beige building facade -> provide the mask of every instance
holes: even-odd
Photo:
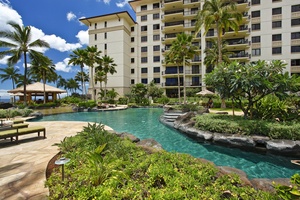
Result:
[[[149,84],[152,80],[164,90],[168,97],[176,97],[178,85],[177,74],[177,66],[173,64],[165,65],[164,56],[176,38],[176,34],[184,32],[195,36],[196,15],[204,3],[200,0],[137,0],[128,2],[137,15],[135,21],[127,11],[81,19],[81,21],[89,27],[89,45],[96,46],[103,54],[111,57],[115,60],[117,73],[108,76],[108,89],[114,88],[121,96],[130,92],[130,86],[137,83]],[[295,0],[236,0],[238,9],[243,15],[243,21],[238,32],[230,31],[223,34],[228,43],[227,48],[231,52],[230,59],[245,63],[260,60],[271,60],[278,59],[287,61],[287,71],[291,74],[300,74],[300,2]],[[189,88],[199,88],[204,87],[203,78],[210,68],[203,64],[205,56],[204,49],[211,47],[211,41],[217,38],[216,30],[212,28],[205,36],[202,30],[194,39],[193,44],[199,47],[197,54],[190,62],[190,66],[180,67],[180,84],[183,90],[183,83]],[[100,83],[96,83],[96,89],[100,90]],[[182,77],[185,72],[185,81]]]

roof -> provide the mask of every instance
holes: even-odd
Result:
[[[44,87],[43,83],[39,82],[35,82],[37,83],[30,84],[26,86],[26,91],[30,93],[43,93],[44,91]],[[60,93],[64,93],[67,91],[45,84],[45,91],[47,92]],[[11,90],[8,91],[8,93],[13,93],[24,92],[24,86],[21,86],[21,87]]]

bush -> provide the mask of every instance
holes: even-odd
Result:
[[[164,105],[169,103],[170,101],[170,100],[167,96],[163,95],[162,96],[162,97],[157,99],[157,103],[164,104]]]
[[[118,100],[118,104],[125,105],[127,105],[129,100],[128,99],[127,97],[120,97]]]
[[[96,102],[92,100],[88,100],[90,101],[82,102],[78,103],[78,107],[88,108],[92,108],[97,106]]]

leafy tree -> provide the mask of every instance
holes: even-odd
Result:
[[[158,98],[162,97],[163,93],[164,93],[163,89],[158,87],[154,82],[155,81],[151,81],[151,82],[148,86],[148,96],[151,96],[154,100]]]
[[[141,83],[140,83],[133,85],[131,88],[131,94],[132,94],[134,98],[136,103],[139,104],[141,104],[145,98],[147,94],[147,86]]]
[[[230,28],[237,32],[239,29],[239,25],[242,19],[242,14],[238,10],[236,6],[236,2],[231,0],[206,0],[203,5],[202,10],[199,11],[197,15],[196,30],[197,35],[201,30],[203,26],[205,30],[204,35],[206,35],[209,30],[215,25],[217,33],[218,55],[218,63],[222,63],[222,38],[224,33],[230,30]]]
[[[42,47],[49,48],[49,44],[48,43],[44,41],[39,39],[32,41],[31,40],[31,28],[30,26],[22,27],[16,23],[14,22],[8,22],[8,23],[14,30],[13,32],[9,31],[0,31],[0,37],[2,37],[6,39],[4,40],[0,40],[0,47],[6,48],[10,48],[7,50],[1,51],[0,54],[0,59],[4,57],[5,55],[9,55],[10,57],[8,59],[8,64],[11,65],[16,64],[21,58],[23,54],[23,56],[25,69],[24,70],[23,85],[24,83],[24,105],[27,105],[26,96],[27,96],[26,85],[28,84],[27,79],[27,54],[31,60],[33,60],[41,55],[41,53],[34,50],[34,48],[38,47]]]

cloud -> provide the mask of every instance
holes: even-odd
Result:
[[[57,71],[70,72],[72,69],[72,67],[68,65],[68,63],[70,59],[71,58],[66,58],[61,62],[59,62],[55,64],[55,68]]]
[[[0,60],[0,64],[6,65],[9,57],[11,56],[5,56],[1,59]]]
[[[80,30],[76,36],[76,38],[78,38],[80,44],[83,45],[88,45],[89,43],[89,39],[88,30],[81,30],[81,32]]]
[[[74,13],[70,12],[68,13],[67,14],[67,20],[70,21],[75,20],[77,17]]]
[[[78,43],[73,44],[71,43],[67,43],[66,40],[59,37],[53,34],[51,35],[45,35],[42,39],[50,44],[50,47],[55,49],[61,52],[70,51],[74,50],[78,48],[82,47],[82,45]]]
[[[0,96],[2,100],[2,98],[5,99],[9,99],[10,97],[9,93],[7,91],[9,90],[1,89],[0,90]],[[1,103],[1,99],[0,101]]]
[[[104,0],[102,1],[106,4],[110,4],[110,1],[112,0]]]
[[[22,18],[18,13],[18,12],[14,10],[10,7],[9,3],[2,1],[0,1],[0,24],[1,30],[7,31],[8,30],[13,30],[11,26],[7,24],[7,22],[12,21],[20,25],[23,25]]]
[[[130,0],[122,0],[124,1],[120,1],[116,3],[116,6],[120,8],[122,8],[127,5],[128,5],[128,1]]]

